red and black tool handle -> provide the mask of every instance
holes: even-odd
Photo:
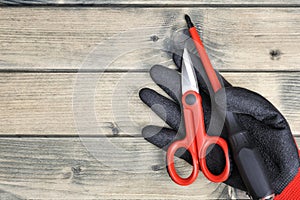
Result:
[[[260,154],[254,146],[248,136],[248,132],[239,124],[234,113],[227,112],[225,121],[228,132],[228,138],[231,149],[231,153],[233,154],[233,158],[241,176],[244,183],[250,195],[254,199],[274,199],[274,193],[268,178],[264,164]],[[199,36],[197,31],[187,14],[185,17],[189,30],[191,36],[193,40],[201,60],[206,73],[210,82],[211,86],[215,92],[222,88],[221,84],[211,64],[208,56],[206,52],[203,44]]]

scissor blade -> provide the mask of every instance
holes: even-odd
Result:
[[[198,93],[199,93],[198,85],[197,80],[193,66],[191,59],[188,52],[186,48],[185,47],[183,52],[182,69],[181,79],[182,87],[182,94],[183,94],[187,91],[192,90]]]

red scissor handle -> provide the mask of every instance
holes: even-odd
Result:
[[[201,169],[203,173],[210,181],[215,182],[223,182],[227,180],[230,174],[230,162],[228,148],[227,142],[222,138],[215,136],[210,136],[206,135],[205,141],[200,152],[199,158]],[[225,166],[222,172],[218,175],[212,174],[208,168],[207,166],[206,159],[207,150],[210,145],[219,145],[222,150],[224,154],[225,158]]]
[[[229,157],[228,146],[225,140],[219,137],[213,136],[209,136],[206,134],[204,122],[204,116],[202,106],[202,101],[201,97],[197,92],[190,90],[185,93],[182,97],[183,110],[185,125],[186,135],[184,139],[179,141],[174,142],[169,148],[167,152],[167,165],[168,172],[173,181],[181,185],[189,185],[197,178],[199,167],[205,176],[210,180],[214,182],[222,182],[228,179],[230,172],[230,162]],[[224,153],[225,157],[225,166],[223,171],[221,174],[217,175],[212,174],[209,170],[206,163],[206,156],[208,147],[215,144],[220,146]],[[193,170],[190,176],[186,178],[182,178],[177,174],[174,163],[174,156],[176,152],[180,148],[184,148],[189,151],[192,157],[193,163]]]
[[[167,153],[167,167],[169,175],[175,183],[185,186],[193,183],[197,177],[199,172],[199,164],[196,149],[196,142],[194,139],[191,144],[189,140],[187,137],[182,140],[176,141],[169,146]],[[193,166],[193,170],[189,177],[185,178],[180,177],[176,171],[176,170],[174,162],[174,158],[176,151],[181,148],[185,148],[188,152],[189,151],[192,156]]]

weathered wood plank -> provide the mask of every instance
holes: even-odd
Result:
[[[23,0],[0,0],[0,4],[7,5],[65,5],[63,4],[72,5],[100,5],[123,6],[180,6],[211,6],[234,5],[249,6],[257,5],[255,6],[263,5],[267,5],[274,6],[279,5],[283,6],[292,5],[294,6],[299,5],[299,1],[295,0],[267,0],[263,1],[255,0],[244,0],[246,1],[240,0],[211,0],[213,1],[205,0],[200,1],[186,0],[187,1],[181,0],[165,0],[161,1],[153,0],[129,0],[131,1],[125,0],[82,0],[78,1],[74,0],[45,0],[37,1],[29,0],[31,1]]]
[[[113,152],[106,148],[100,148],[105,143],[107,143],[106,139],[100,138],[101,139],[93,138],[86,139],[86,144],[91,145],[87,148],[77,139],[68,138],[46,139],[35,139],[31,138],[13,139],[0,138],[0,143],[0,186],[2,190],[27,199],[35,198],[42,199],[46,198],[51,199],[61,198],[68,199],[132,199],[172,199],[185,198],[198,199],[217,198],[225,187],[210,183],[202,176],[199,177],[196,183],[188,187],[181,187],[173,183],[167,175],[165,168],[163,152],[157,148],[140,138],[112,138],[108,140],[120,149]],[[104,154],[100,154],[95,158],[88,150],[90,148],[99,149]],[[181,171],[186,167],[188,165],[184,163],[180,166]]]
[[[157,87],[151,80],[148,73],[143,73],[131,72],[129,73],[15,73],[0,73],[0,134],[41,134],[78,135],[76,134],[116,135],[121,134],[140,135],[141,128],[149,123],[159,125],[164,125],[162,121],[155,115],[139,100],[138,93],[139,89],[146,86],[158,89]],[[299,72],[291,73],[236,73],[231,73],[227,72],[222,74],[234,85],[248,88],[257,92],[263,95],[271,101],[286,117],[290,124],[294,134],[300,133],[300,106],[299,102],[300,94],[300,87]]]
[[[97,70],[148,70],[154,63],[170,61],[168,55],[157,49],[168,49],[171,44],[170,38],[174,38],[174,31],[186,27],[183,17],[185,13],[190,14],[199,29],[201,28],[203,38],[209,54],[215,67],[221,70],[248,70],[252,71],[261,70],[294,70],[299,71],[300,44],[300,9],[296,8],[154,8],[118,8],[42,7],[38,8],[10,7],[1,7],[0,12],[0,70],[68,70],[72,69]]]
[[[0,186],[3,193],[23,199],[105,199],[214,199],[222,196],[225,200],[227,192],[226,186],[211,183],[203,177],[201,173],[196,182],[188,187],[181,187],[172,182],[166,172],[164,158],[164,152],[150,144],[141,138],[85,138],[84,144],[77,138],[0,138]],[[190,169],[186,163],[180,161],[178,168],[181,172],[186,172]],[[116,147],[113,151],[106,147],[108,141]],[[300,142],[299,137],[297,139],[298,145]]]

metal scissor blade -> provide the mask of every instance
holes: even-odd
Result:
[[[187,91],[192,90],[198,93],[199,93],[199,90],[197,80],[193,66],[191,59],[188,52],[186,48],[185,47],[183,52],[182,69],[181,79],[182,89],[182,94],[183,94]]]

